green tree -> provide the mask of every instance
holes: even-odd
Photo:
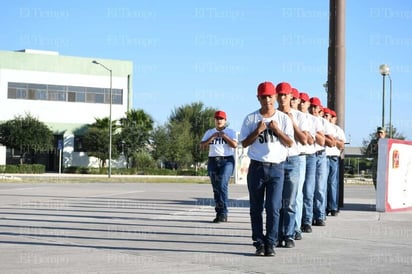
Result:
[[[44,152],[53,149],[53,132],[44,124],[30,114],[26,114],[26,116],[15,116],[15,118],[0,125],[0,142],[7,147],[20,150],[22,152],[21,156],[20,163],[25,163],[26,157],[30,155],[33,156],[38,152]]]
[[[131,110],[126,113],[126,117],[121,119],[120,118],[120,122],[121,132],[120,132],[117,145],[119,150],[123,152],[128,162],[129,156],[134,155],[139,155],[135,153],[148,152],[149,148],[151,134],[153,129],[153,120],[151,116],[147,114],[142,110]],[[136,158],[132,163],[136,163]]]
[[[143,170],[147,168],[155,168],[156,164],[151,155],[147,152],[137,152],[132,155],[132,165],[135,169],[136,167],[138,171]]]
[[[191,155],[191,163],[197,164],[205,161],[207,157],[207,153],[201,150],[199,146],[200,141],[204,134],[207,129],[214,127],[214,121],[213,116],[216,109],[208,107],[204,107],[204,104],[201,102],[197,102],[177,108],[173,111],[169,119],[170,125],[174,127],[178,127],[182,130],[188,129],[189,138],[182,144],[186,150],[190,151]]]
[[[169,129],[167,125],[162,125],[155,128],[152,133],[152,144],[153,148],[152,152],[153,158],[159,160],[163,162],[167,161],[169,153],[169,144],[170,140]]]
[[[106,161],[109,157],[109,118],[104,118],[100,119],[95,117],[96,121],[88,127],[88,128],[83,138],[83,146],[89,156],[97,157],[100,161],[100,167],[106,167]],[[117,129],[116,120],[112,120],[112,158],[115,158],[119,156],[117,146],[113,145],[117,143],[118,136]]]
[[[188,121],[179,122],[173,121],[166,125],[157,127],[153,132],[152,139],[153,140],[152,144],[154,148],[152,152],[153,158],[161,161],[171,165],[176,165],[179,167],[186,166],[194,162],[191,153],[189,144],[191,143],[191,139],[190,126]]]
[[[179,167],[190,165],[193,161],[193,157],[192,157],[190,149],[191,139],[190,125],[188,121],[184,121],[178,122],[173,120],[169,125],[169,147],[167,156],[170,161],[177,163]]]
[[[95,127],[101,129],[105,129],[109,130],[109,118],[107,117],[103,117],[105,118],[95,118],[95,122],[92,124],[88,126],[90,127]],[[111,121],[112,127],[112,132],[115,134],[118,128],[117,124],[117,120],[113,120]]]

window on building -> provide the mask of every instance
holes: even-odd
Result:
[[[120,95],[121,96],[117,95],[113,95],[112,102],[114,104],[122,104],[122,96]]]
[[[104,103],[104,94],[95,94],[95,102],[100,103]]]
[[[38,100],[62,101],[67,102],[85,103],[106,104],[110,103],[109,97],[110,89],[104,88],[86,87],[76,86],[54,85],[40,84],[26,83],[8,82],[8,99]],[[123,102],[123,89],[112,89],[112,104],[117,104],[121,105]]]
[[[17,89],[16,92],[16,99],[27,99],[27,95],[28,91],[27,89]]]
[[[36,100],[36,96],[37,90],[33,89],[29,89],[28,92],[28,98],[26,99],[35,100]]]
[[[41,84],[27,84],[27,89],[29,91],[25,94],[27,94],[27,98],[25,99],[34,100],[43,100],[47,99],[47,85]]]
[[[71,102],[75,102],[76,98],[76,96],[75,92],[68,92],[67,96],[68,94],[68,101]]]
[[[8,98],[13,99],[25,99],[26,97],[27,88],[27,84],[21,83],[9,83],[8,88]]]
[[[95,101],[95,95],[97,94],[91,93],[86,93],[86,103],[94,103]]]
[[[68,86],[68,101],[71,102],[85,102],[85,92],[86,88],[85,87],[73,86]],[[74,95],[74,99],[73,97]]]
[[[66,101],[67,86],[55,85],[48,85],[47,88],[48,94],[49,96],[49,100],[58,101]]]
[[[15,88],[9,88],[8,91],[8,97],[6,98],[12,99],[16,99],[17,93],[17,89]]]
[[[76,95],[76,102],[86,102],[86,100],[85,93],[83,92],[77,92]]]
[[[47,90],[38,90],[36,94],[36,99],[34,100],[47,100]]]

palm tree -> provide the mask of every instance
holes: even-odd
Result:
[[[151,133],[153,129],[153,121],[152,117],[140,109],[135,110],[131,110],[125,113],[126,117],[121,119],[120,120],[120,124],[121,132],[118,139],[117,143],[121,150],[127,160],[132,154],[137,153],[146,152],[150,150],[150,141]]]
[[[110,119],[107,117],[103,118],[95,118],[95,122],[89,125],[86,133],[83,137],[83,145],[89,156],[93,156],[99,158],[101,167],[106,167],[106,161],[109,157],[108,149],[109,147],[109,123]],[[112,136],[113,140],[116,140],[118,134],[116,133],[118,128],[116,120],[112,120]],[[114,145],[111,151],[113,157],[118,157],[118,151]]]

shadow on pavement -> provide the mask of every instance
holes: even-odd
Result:
[[[343,208],[341,208],[341,210],[356,211],[376,211],[376,205],[374,204],[365,204],[349,203],[345,203]]]

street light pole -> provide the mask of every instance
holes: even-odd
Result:
[[[379,66],[379,70],[381,75],[382,75],[383,79],[383,86],[382,103],[382,128],[384,128],[385,124],[384,125],[385,103],[385,80],[386,76],[390,74],[390,69],[388,65],[384,64],[383,64]],[[391,128],[391,123],[390,126]]]
[[[98,62],[95,60],[93,60],[92,63],[102,66],[104,69],[108,70],[110,74],[110,78],[109,103],[110,107],[109,108],[109,152],[108,173],[108,178],[111,178],[111,171],[112,151],[112,70],[107,67],[103,64]]]
[[[388,74],[388,75],[390,82],[390,97],[389,114],[389,138],[392,139],[393,135],[392,118],[392,80],[390,76],[390,74]]]

